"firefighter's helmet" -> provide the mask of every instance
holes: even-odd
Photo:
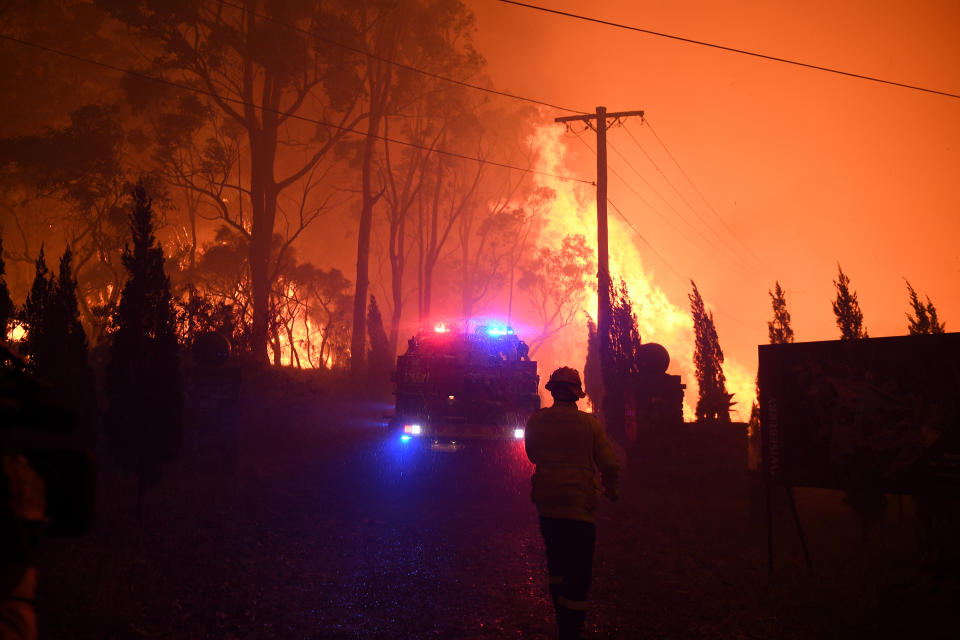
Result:
[[[545,386],[547,390],[553,391],[559,388],[565,389],[573,392],[577,397],[582,398],[586,395],[583,391],[579,372],[575,369],[568,367],[560,367],[553,372]]]

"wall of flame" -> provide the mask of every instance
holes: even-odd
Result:
[[[609,251],[611,274],[615,281],[620,278],[625,281],[634,306],[642,341],[659,343],[666,347],[671,357],[670,373],[680,374],[685,385],[684,417],[691,420],[698,392],[693,362],[694,338],[692,320],[686,299],[676,306],[656,283],[657,273],[646,265],[634,232],[610,210],[608,216]],[[542,220],[538,245],[558,246],[567,234],[583,233],[592,245],[596,247],[596,190],[593,186],[534,173],[535,182],[556,191],[556,198]],[[558,338],[535,354],[540,363],[541,379],[545,378],[556,366],[571,365],[582,371],[586,358],[586,315],[581,315],[575,324],[563,331]],[[545,173],[566,174],[565,157],[567,151],[563,126],[545,125],[536,130],[531,143],[538,151],[537,170]],[[747,420],[755,394],[754,374],[727,356],[723,367],[728,391],[734,393],[733,420]],[[597,318],[597,302],[595,296],[585,312]]]

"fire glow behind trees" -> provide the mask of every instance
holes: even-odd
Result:
[[[595,156],[574,133],[546,124],[563,111],[477,90],[483,86],[586,112],[598,105],[645,109],[649,122],[628,122],[610,129],[611,272],[627,282],[642,336],[669,348],[674,370],[692,384],[693,329],[684,302],[689,277],[700,283],[725,342],[724,375],[741,409],[751,404],[756,344],[767,341],[765,292],[774,273],[790,295],[793,327],[809,341],[833,336],[831,273],[838,260],[856,274],[858,294],[873,335],[903,333],[902,276],[934,300],[942,320],[960,315],[955,248],[958,196],[952,174],[960,147],[956,100],[785,65],[485,0],[469,2],[477,21],[456,1],[410,3],[406,14],[392,13],[393,3],[331,3],[319,14],[312,3],[201,2],[182,13],[166,1],[95,2],[115,17],[75,0],[49,0],[46,8],[13,6],[0,17],[0,33],[91,60],[92,64],[7,40],[1,45],[18,87],[3,94],[4,137],[20,142],[72,141],[90,153],[61,154],[66,167],[46,182],[23,157],[24,145],[1,145],[5,169],[0,210],[8,275],[15,300],[23,300],[41,241],[54,253],[66,242],[74,249],[83,319],[93,342],[120,289],[119,255],[124,224],[114,203],[133,176],[150,172],[176,296],[212,280],[203,252],[224,253],[214,234],[230,226],[238,257],[231,321],[251,326],[257,355],[291,363],[341,366],[358,346],[369,293],[381,300],[391,346],[433,321],[458,318],[466,310],[510,320],[526,338],[550,332],[519,282],[542,248],[557,252],[568,235],[595,238],[593,187],[524,169],[593,180]],[[631,3],[556,2],[554,8],[704,40],[943,89],[957,74],[956,9],[925,6],[872,9],[815,6],[671,5],[640,11]],[[586,321],[581,313],[538,350],[545,367],[584,364]],[[314,274],[343,273],[353,304],[338,291],[308,303]],[[89,123],[104,130],[103,149],[80,143]],[[96,187],[97,199],[76,200],[77,187]],[[359,36],[358,26],[374,20],[380,28]]]

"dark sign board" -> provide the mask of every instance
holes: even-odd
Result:
[[[759,346],[759,385],[764,469],[770,481],[787,485],[840,489],[854,488],[898,492],[960,493],[960,333]]]

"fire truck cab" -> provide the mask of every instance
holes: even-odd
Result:
[[[522,440],[524,426],[531,413],[539,408],[537,363],[529,359],[529,349],[507,325],[485,324],[464,328],[440,323],[431,331],[421,331],[409,340],[407,351],[398,357],[394,376],[396,401],[392,425],[404,440],[420,439],[435,445],[455,445],[472,440]]]

